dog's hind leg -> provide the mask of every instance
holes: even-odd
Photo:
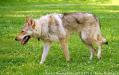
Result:
[[[46,42],[48,43],[44,43],[43,51],[42,56],[40,63],[41,64],[43,64],[46,59],[46,58],[48,54],[49,48],[50,50],[50,44],[52,43]]]
[[[108,44],[107,40],[100,34],[98,34],[97,37],[96,43],[98,47],[98,51],[97,56],[98,59],[101,59],[101,54],[102,56],[101,52],[101,48],[103,44]]]
[[[90,60],[92,60],[94,55],[96,55],[96,49],[91,45],[87,44],[88,47],[90,51]]]
[[[92,60],[94,55],[96,55],[96,50],[93,46],[92,44],[87,44],[89,43],[84,42],[87,47],[89,48],[90,54],[90,58],[88,59]]]
[[[96,49],[93,47],[91,39],[89,39],[89,38],[85,32],[81,32],[80,35],[81,40],[83,41],[85,45],[89,48],[90,52],[90,60],[92,60],[94,55],[96,55]]]
[[[68,44],[67,40],[69,39],[60,39],[60,42],[64,52],[64,55],[67,61],[70,61],[70,57],[68,48]]]
[[[96,43],[98,47],[98,51],[97,56],[98,59],[101,59],[101,53],[102,41],[101,43],[98,39],[96,42]]]
[[[100,59],[101,59],[101,45],[98,45],[98,49],[97,58]]]

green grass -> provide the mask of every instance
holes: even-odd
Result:
[[[59,0],[57,1],[62,1],[55,5],[56,2],[52,3],[47,1],[46,2],[44,1],[43,3],[38,1],[34,2],[33,3],[28,0],[28,2],[21,2],[21,3],[17,0],[17,4],[16,2],[11,2],[8,0],[5,2],[1,2],[0,7],[0,75],[35,75],[48,74],[52,75],[59,74],[57,75],[68,74],[73,75],[75,74],[80,75],[78,74],[89,75],[100,75],[104,74],[107,75],[107,73],[111,75],[118,75],[119,73],[119,46],[119,6],[117,5],[85,5],[81,5],[76,2],[68,2],[71,4],[67,5],[66,6],[66,1]],[[67,12],[89,12],[93,13],[98,17],[100,18],[101,26],[101,30],[103,34],[107,39],[109,41],[109,45],[107,46],[103,46],[102,50],[103,56],[101,60],[99,62],[97,58],[92,59],[94,60],[93,61],[89,61],[89,51],[87,47],[82,43],[78,36],[74,33],[69,40],[69,47],[70,53],[72,60],[70,63],[67,63],[64,58],[62,50],[60,49],[60,45],[57,43],[53,43],[52,47],[49,52],[48,56],[45,63],[42,65],[39,64],[42,52],[42,41],[37,41],[37,39],[31,39],[28,43],[27,45],[23,46],[14,40],[15,37],[22,27],[24,22],[25,16],[30,15],[35,18],[45,14],[52,13],[58,13]]]

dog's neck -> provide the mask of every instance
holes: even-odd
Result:
[[[35,28],[33,30],[33,37],[36,37],[37,38],[41,36],[41,32],[42,26],[39,22],[39,19],[34,19],[35,23]]]
[[[33,36],[37,38],[39,38],[45,35],[48,35],[46,34],[48,30],[47,26],[48,28],[48,20],[49,20],[48,16],[42,16],[42,17],[38,19],[34,19],[35,23],[35,28],[33,30]]]

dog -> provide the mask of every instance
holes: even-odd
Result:
[[[37,19],[32,19],[31,17],[27,17],[26,20],[26,21],[22,30],[16,37],[15,40],[20,41],[22,45],[26,44],[31,37],[36,37],[34,38],[40,39],[42,40],[44,44],[42,56],[40,63],[41,64],[43,64],[45,61],[48,54],[48,52],[50,48],[53,41],[58,41],[61,45],[63,49],[64,55],[67,61],[70,61],[70,58],[68,48],[68,39],[69,35],[73,32],[77,32],[81,39],[86,45],[89,48],[90,52],[90,60],[92,60],[94,55],[95,55],[96,51],[93,45],[95,45],[94,44],[98,46],[97,58],[100,59],[101,59],[101,48],[103,44],[108,44],[108,43],[104,37],[102,36],[100,28],[99,20],[94,14],[88,13],[80,13],[76,12],[78,13],[60,13],[62,14],[57,13],[49,14],[41,17]]]

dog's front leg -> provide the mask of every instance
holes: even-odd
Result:
[[[68,44],[67,39],[61,39],[60,42],[64,52],[64,55],[67,61],[70,61],[70,57],[68,48]]]
[[[48,42],[44,43],[44,44],[42,56],[40,63],[41,64],[43,64],[46,59],[46,58],[48,54],[49,48],[50,50],[50,44],[52,43],[49,42]]]

